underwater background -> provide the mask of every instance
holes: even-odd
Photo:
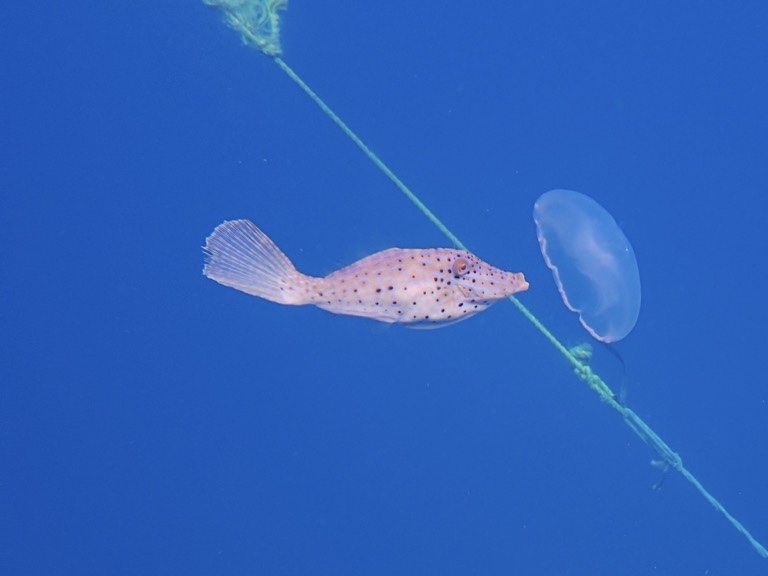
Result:
[[[270,574],[643,574],[668,575],[765,574],[768,563],[676,472],[653,491],[661,472],[648,464],[656,456],[572,371],[555,350],[508,301],[454,327],[421,331],[266,302],[218,285],[202,276],[204,238],[224,219],[249,218],[270,235],[302,272],[321,276],[383,248],[448,246],[447,241],[267,57],[244,45],[217,12],[201,2],[4,3],[0,8],[0,231],[3,247],[0,280],[0,573],[9,575]],[[539,251],[532,214],[534,200],[547,189],[566,188],[589,194],[611,212],[631,241],[640,263],[644,302],[635,330],[616,346],[628,370],[599,345],[591,366],[681,455],[686,466],[765,545],[768,539],[768,381],[765,374],[768,182],[768,6],[760,2],[704,2],[695,4],[526,2],[483,4],[292,0],[281,21],[284,58],[478,256],[504,269],[524,272],[532,287],[519,298],[569,347],[590,338],[560,298]]]

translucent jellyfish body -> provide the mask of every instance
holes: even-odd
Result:
[[[634,327],[640,311],[641,293],[639,272],[634,252],[628,240],[614,219],[603,207],[586,195],[568,190],[552,190],[542,195],[534,204],[534,217],[541,251],[547,265],[552,271],[559,291],[566,306],[579,314],[582,325],[598,340],[610,343],[624,338]]]

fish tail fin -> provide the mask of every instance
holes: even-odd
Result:
[[[308,303],[306,286],[314,279],[297,271],[286,255],[274,244],[270,238],[251,222],[245,219],[222,222],[207,239],[203,248],[206,258],[203,275],[221,284],[276,303],[297,305]]]

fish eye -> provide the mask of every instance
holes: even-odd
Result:
[[[452,270],[454,277],[458,278],[468,273],[469,269],[468,261],[464,258],[458,258],[453,262],[452,266]]]

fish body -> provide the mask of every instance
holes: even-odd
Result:
[[[365,317],[384,322],[424,328],[440,327],[471,317],[500,300],[529,288],[523,274],[503,271],[488,264],[469,252],[452,248],[420,249],[393,248],[376,253],[321,278],[302,274],[267,236],[247,219],[222,222],[207,239],[204,251],[207,257],[203,275],[222,284],[277,303],[295,305],[315,305],[332,313]]]

